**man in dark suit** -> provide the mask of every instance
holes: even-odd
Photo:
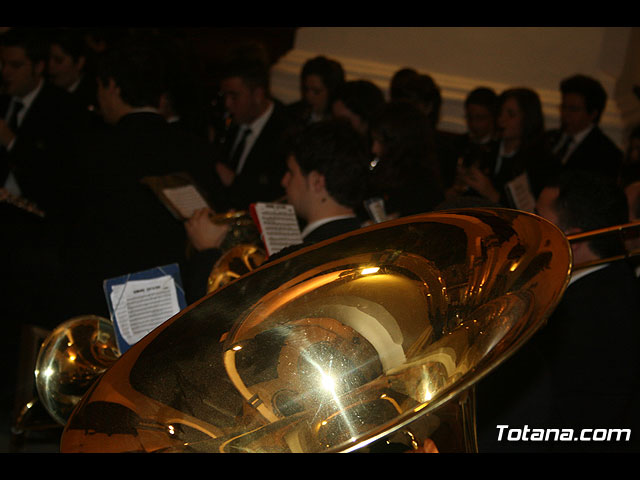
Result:
[[[248,55],[234,57],[224,65],[220,87],[226,109],[232,120],[232,124],[228,135],[224,139],[215,168],[220,180],[225,187],[216,198],[214,207],[218,211],[229,209],[247,209],[250,204],[257,201],[269,202],[281,198],[284,192],[279,184],[286,167],[283,146],[283,140],[290,123],[285,107],[278,101],[271,97],[269,83],[269,70],[265,60]]]
[[[75,266],[75,278],[86,279],[81,284],[85,294],[75,303],[80,307],[85,304],[85,311],[104,311],[106,304],[102,290],[102,280],[176,262],[183,268],[187,242],[183,225],[158,198],[147,180],[174,174],[188,174],[207,198],[210,194],[214,179],[209,165],[210,153],[209,146],[203,139],[168,124],[158,111],[159,98],[166,90],[165,64],[158,51],[144,46],[133,45],[122,49],[111,49],[97,66],[98,84],[98,100],[101,112],[109,128],[98,130],[88,137],[76,169],[76,198],[81,198],[85,207],[67,244],[70,263]]]
[[[64,170],[73,153],[73,138],[77,133],[73,106],[67,93],[46,82],[44,76],[47,54],[46,39],[39,35],[39,30],[14,27],[0,37],[0,64],[2,68],[0,103],[0,195],[0,229],[0,264],[3,270],[0,285],[3,301],[3,314],[6,319],[4,333],[8,341],[0,360],[4,381],[0,398],[0,407],[3,413],[13,400],[14,387],[27,379],[16,378],[21,329],[25,325],[37,325],[44,328],[51,328],[62,321],[66,306],[59,287],[64,281],[60,249],[67,216],[63,194]],[[3,199],[18,199],[8,204]],[[19,206],[34,206],[38,207],[26,209]]]
[[[13,29],[2,36],[2,75],[4,95],[0,98],[0,185],[6,187],[11,192],[37,203],[39,207],[53,215],[61,208],[59,182],[63,180],[63,172],[69,159],[73,155],[74,139],[78,134],[78,129],[81,124],[80,110],[74,107],[69,94],[45,81],[44,75],[48,50],[45,40],[40,34],[32,29]]]
[[[607,101],[607,94],[601,84],[595,79],[582,75],[575,75],[561,81],[560,88],[562,96],[561,111],[561,128],[547,132],[548,143],[555,156],[560,170],[585,170],[595,172],[611,178],[617,178],[623,157],[622,151],[598,126]]]
[[[363,221],[356,216],[355,210],[361,204],[364,194],[363,178],[366,173],[367,149],[362,137],[346,120],[328,120],[308,125],[298,136],[292,136],[287,144],[287,170],[281,180],[289,204],[293,205],[295,212],[303,223],[302,236],[303,244],[288,247],[270,257],[271,259],[283,256],[299,248],[316,243],[359,228]],[[226,233],[225,227],[214,225],[208,218],[209,212],[203,210],[195,214],[185,225],[188,235],[199,254],[190,261],[190,288],[191,301],[205,294],[207,278],[213,266],[222,253],[219,248]]]
[[[84,36],[84,29],[74,28],[61,28],[53,32],[49,50],[47,69],[48,78],[51,83],[69,92],[82,109],[94,112],[97,107],[97,86],[94,74],[87,71],[87,48]]]
[[[640,374],[640,304],[637,293],[637,283],[630,265],[624,261],[606,261],[612,256],[620,253],[622,247],[617,236],[571,243],[575,265],[586,265],[590,262],[603,262],[593,266],[574,270],[563,297],[546,324],[523,348],[478,386],[478,413],[481,451],[537,451],[570,452],[637,451],[639,427],[637,409]],[[542,190],[537,203],[538,213],[555,224],[567,234],[589,231],[627,222],[628,209],[625,195],[612,181],[588,172],[566,172]],[[548,441],[508,442],[505,438],[498,440],[498,425],[508,425],[512,428],[574,429],[570,441]],[[608,433],[609,429],[626,429],[619,439],[615,430],[611,439],[603,442],[600,436]],[[591,441],[573,441],[584,432]],[[632,435],[627,439],[628,429]]]

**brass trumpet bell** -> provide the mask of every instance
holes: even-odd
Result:
[[[365,451],[380,440],[411,432],[413,424],[420,424],[421,439],[434,441],[439,451],[448,451],[447,443],[468,452],[476,449],[472,397],[473,385],[511,355],[541,327],[565,291],[571,269],[571,251],[565,236],[553,225],[540,217],[508,209],[467,209],[419,215],[374,225],[295,252],[265,265],[215,291],[160,326],[127,351],[88,391],[66,424],[61,441],[62,452],[336,452]],[[463,440],[448,443],[443,426],[448,406],[461,404],[465,408],[449,416],[461,419]]]

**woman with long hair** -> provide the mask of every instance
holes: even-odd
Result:
[[[499,97],[499,114],[498,118],[499,140],[495,150],[470,165],[462,165],[458,171],[458,179],[479,195],[504,206],[516,207],[508,187],[515,181],[519,179],[523,181],[520,185],[528,186],[532,198],[536,198],[553,169],[551,158],[544,141],[544,119],[540,100],[538,94],[530,89],[522,87],[505,90]]]

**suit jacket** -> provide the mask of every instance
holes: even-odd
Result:
[[[638,447],[638,442],[633,433],[639,430],[637,407],[640,373],[640,302],[637,292],[637,281],[627,262],[617,262],[583,277],[571,284],[545,326],[518,352],[478,385],[477,394],[478,401],[479,439],[481,451],[627,451]],[[631,428],[633,442],[505,442],[498,442],[496,425],[501,424],[522,428],[525,424],[532,428],[573,428],[576,434],[583,428]]]
[[[594,172],[614,179],[618,178],[624,154],[607,135],[596,125],[571,154],[564,166],[558,165],[559,170],[563,171],[570,170],[585,170]],[[562,132],[561,130],[552,130],[547,133],[547,140],[550,147],[555,146],[560,139]]]
[[[503,159],[502,165],[496,174],[495,169],[499,153],[500,142],[493,142],[485,149],[476,149],[469,157],[469,163],[474,163],[491,178],[495,189],[501,194],[500,203],[505,206],[514,207],[506,192],[506,185],[520,175],[526,173],[528,177],[532,194],[536,198],[548,179],[556,172],[557,168],[549,151],[543,141],[531,142],[527,147],[520,149],[512,157]]]
[[[312,244],[320,242],[357,229],[361,227],[362,223],[358,217],[349,217],[347,218],[334,220],[319,226],[307,234],[304,239],[304,244]]]
[[[42,209],[51,213],[59,209],[59,183],[64,177],[64,170],[74,154],[77,145],[76,140],[80,135],[83,116],[69,93],[46,82],[34,100],[15,133],[16,139],[13,147],[2,155],[4,161],[15,177],[21,189],[23,196],[37,203]],[[0,116],[4,117],[10,103],[10,97],[5,96],[0,101]],[[4,183],[5,178],[0,179]]]
[[[210,150],[205,141],[170,125],[158,114],[141,112],[126,115],[115,126],[96,132],[88,138],[80,161],[75,169],[73,186],[69,187],[72,196],[82,203],[84,207],[73,227],[66,244],[68,262],[76,266],[75,277],[85,279],[82,286],[89,289],[83,297],[92,299],[94,305],[105,307],[101,284],[104,279],[176,262],[184,269],[187,240],[183,223],[174,217],[148,186],[141,181],[144,177],[183,172],[189,173],[207,196],[214,180],[210,167]]]
[[[215,210],[220,211],[231,209],[246,210],[251,203],[259,201],[270,202],[282,197],[285,193],[280,183],[286,170],[286,153],[284,144],[285,136],[291,124],[286,108],[280,103],[275,100],[273,112],[247,156],[241,173],[237,175],[232,185],[220,191],[215,200]],[[227,158],[235,137],[233,133],[222,150],[223,162]]]

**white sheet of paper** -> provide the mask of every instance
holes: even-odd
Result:
[[[184,186],[168,188],[163,189],[163,193],[171,202],[182,216],[182,217],[187,219],[191,217],[196,210],[208,207],[208,204],[193,185],[186,185]]]
[[[255,210],[259,220],[265,245],[269,255],[277,252],[284,248],[294,245],[299,244],[303,242],[300,230],[293,206],[288,204],[270,203],[256,203]]]
[[[528,212],[534,212],[536,202],[530,188],[527,174],[523,173],[511,181],[507,183],[507,188],[514,203],[516,209]]]
[[[172,276],[168,275],[148,280],[134,280],[121,285],[114,286],[110,295],[114,310],[117,324],[124,339],[129,345],[133,345],[147,334],[180,311],[176,289],[175,282]]]

